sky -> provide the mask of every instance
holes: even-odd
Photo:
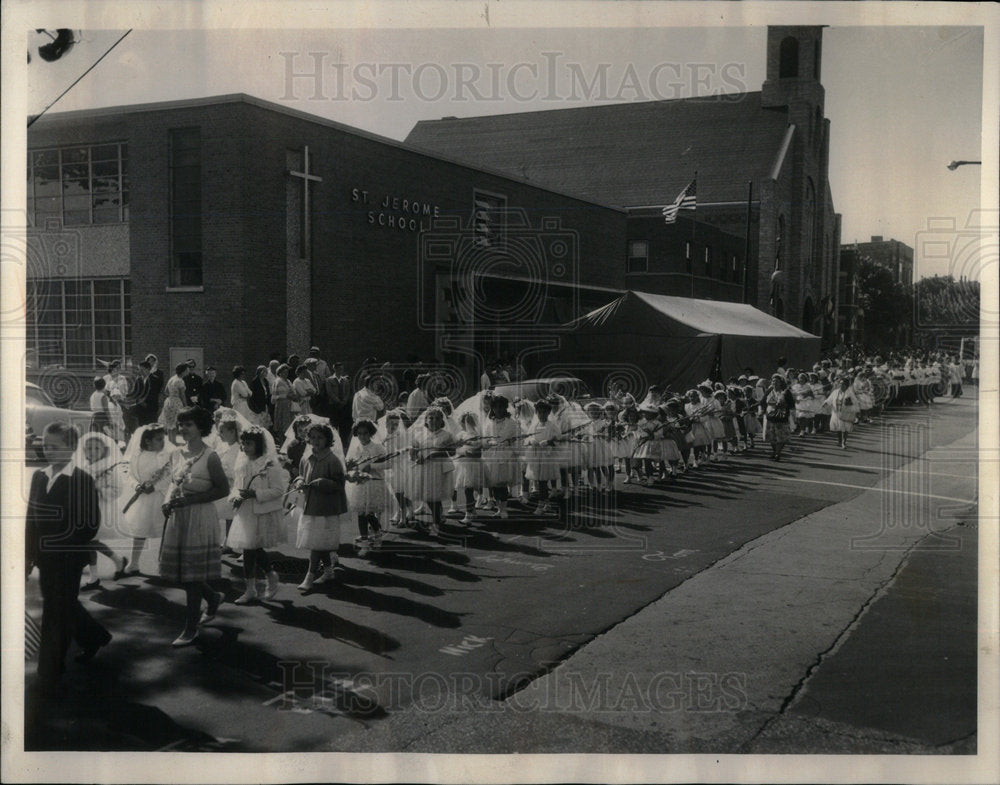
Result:
[[[599,30],[562,27],[503,29],[318,29],[134,30],[84,79],[48,111],[52,112],[190,98],[241,92],[401,141],[418,120],[465,116],[759,90],[764,77],[765,26],[713,27],[645,27]],[[917,277],[948,273],[978,278],[977,265],[923,252],[929,241],[978,219],[981,166],[965,166],[950,172],[946,164],[955,159],[982,160],[983,28],[974,27],[830,26],[824,30],[822,78],[826,93],[826,115],[831,121],[830,180],[835,208],[842,216],[842,243],[865,242],[873,235],[897,239],[915,248]],[[28,71],[28,112],[39,113],[126,30],[82,29],[80,44],[56,64],[34,60]],[[314,72],[318,64],[322,79],[287,76]]]

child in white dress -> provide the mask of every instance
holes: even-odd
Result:
[[[121,526],[119,500],[125,486],[126,478],[119,448],[115,441],[104,433],[89,432],[80,439],[74,459],[75,464],[92,476],[99,495],[101,515],[101,527],[97,537],[88,544],[91,548],[88,564],[84,566],[82,584],[83,588],[95,588],[101,582],[96,574],[97,553],[101,553],[115,564],[115,580],[122,578],[129,559],[119,556],[103,541],[102,537],[117,537]]]
[[[131,576],[139,574],[139,560],[147,539],[162,537],[163,525],[162,507],[170,481],[171,456],[176,448],[167,442],[165,426],[157,423],[140,427],[131,437],[124,456],[128,464],[128,476],[134,483],[134,492],[123,508],[122,525],[123,534],[133,538],[129,563],[131,567],[125,574]]]
[[[360,538],[356,541],[357,555],[363,558],[374,548],[378,548],[383,533],[382,520],[386,509],[388,493],[384,477],[386,449],[383,444],[373,440],[378,428],[370,419],[359,419],[352,427],[352,440],[346,457],[347,479],[346,490],[349,508],[357,517]]]
[[[234,468],[234,480],[228,502],[234,510],[232,525],[226,541],[229,548],[243,552],[245,592],[234,604],[248,604],[254,602],[260,594],[267,600],[274,599],[279,589],[279,576],[273,568],[269,569],[266,548],[274,547],[284,541],[284,522],[282,512],[282,497],[288,484],[288,472],[281,467],[271,435],[260,426],[251,426],[241,433],[239,439],[241,450]],[[258,577],[266,579],[266,589],[258,585]]]
[[[389,411],[381,420],[378,436],[388,458],[385,463],[384,478],[389,491],[397,504],[397,510],[389,521],[389,525],[398,525],[408,517],[405,494],[409,461],[403,451],[409,446],[408,432],[404,424],[404,415],[402,410],[397,408]]]
[[[212,445],[218,455],[231,489],[235,487],[235,469],[238,457],[241,453],[240,435],[243,428],[238,420],[226,418],[216,418],[217,437]],[[220,525],[220,540],[225,542],[228,536],[232,524],[234,508],[229,497],[215,501]],[[228,544],[222,551],[232,553],[232,548]]]
[[[545,400],[540,400],[535,405],[535,421],[529,426],[528,435],[525,441],[527,458],[526,477],[535,483],[538,495],[538,504],[534,512],[537,516],[551,511],[551,498],[549,488],[550,483],[554,486],[560,478],[560,469],[557,459],[557,442],[561,435],[561,430],[558,424],[549,419],[551,405]]]
[[[482,456],[483,445],[479,425],[479,419],[476,413],[470,411],[460,415],[459,422],[458,444],[454,460],[455,470],[454,482],[456,491],[464,497],[464,516],[461,523],[468,524],[473,521],[473,511],[475,507],[475,493],[485,485],[485,471]]]
[[[510,417],[508,399],[503,396],[494,396],[491,400],[491,411],[489,420],[484,424],[483,435],[486,439],[486,448],[483,453],[487,482],[493,498],[498,502],[498,509],[495,516],[506,520],[509,516],[507,508],[511,487],[520,483],[516,443],[520,430],[517,422]]]
[[[423,427],[419,429],[410,442],[410,476],[406,495],[409,500],[422,500],[431,507],[432,521],[428,530],[432,536],[437,536],[443,516],[442,502],[450,498],[453,485],[452,475],[454,468],[451,457],[455,440],[445,427],[445,416],[440,408],[432,406],[427,409]]]

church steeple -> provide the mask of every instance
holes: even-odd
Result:
[[[795,104],[810,104],[822,112],[825,92],[820,81],[822,57],[822,26],[769,26],[767,41],[767,77],[762,87],[762,106],[766,108],[777,108],[790,107]]]

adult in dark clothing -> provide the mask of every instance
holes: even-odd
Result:
[[[158,368],[158,359],[155,354],[149,353],[144,359],[150,366],[150,371],[148,384],[149,388],[150,404],[150,408],[156,412],[159,412],[160,404],[160,396],[164,389],[166,381],[163,371]]]
[[[201,398],[204,381],[202,377],[196,373],[197,362],[193,359],[189,357],[187,364],[190,370],[188,374],[184,377],[186,402],[188,406],[197,405],[202,405]]]
[[[331,424],[337,429],[341,439],[341,443],[347,445],[350,441],[350,432],[352,425],[353,386],[349,377],[345,374],[343,362],[334,362],[333,372],[324,382]]]
[[[43,691],[51,691],[58,685],[70,641],[75,640],[82,650],[76,659],[81,662],[91,659],[99,649],[111,640],[111,634],[83,608],[78,598],[82,570],[91,555],[87,544],[96,536],[101,518],[98,493],[90,474],[70,462],[80,437],[69,423],[54,422],[47,426],[43,434],[43,452],[49,465],[35,473],[31,483],[26,521],[26,569],[28,577],[36,565],[39,570],[43,607],[38,666],[39,685]]]
[[[201,406],[211,412],[225,405],[227,399],[225,386],[217,380],[216,376],[217,372],[214,367],[210,366],[206,368],[206,377],[202,385],[201,400]]]
[[[271,391],[266,375],[267,367],[262,365],[257,367],[256,374],[249,384],[251,395],[248,401],[248,406],[254,414],[260,415],[267,412],[270,419],[272,410],[271,401]]]
[[[148,361],[144,360],[139,364],[140,375],[134,385],[132,393],[133,404],[131,408],[131,414],[135,422],[135,428],[155,422],[157,418],[158,408],[158,396],[154,394],[153,380],[151,375],[152,367]]]

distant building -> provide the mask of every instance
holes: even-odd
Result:
[[[852,248],[862,257],[868,257],[875,263],[891,271],[895,282],[908,286],[913,285],[913,249],[904,243],[895,239],[884,240],[882,236],[872,236],[870,242],[864,243],[856,243],[846,247]]]
[[[864,314],[858,301],[858,285],[857,272],[859,255],[852,245],[841,248],[838,277],[838,311],[839,341],[845,343],[854,343],[861,339],[864,333]]]

